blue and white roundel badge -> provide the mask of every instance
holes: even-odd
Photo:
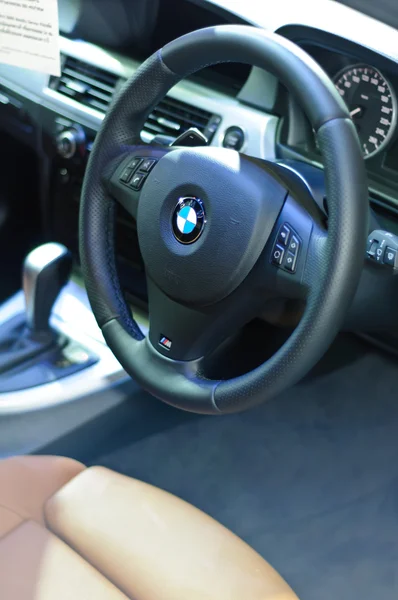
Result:
[[[192,207],[188,206],[184,206],[184,207],[180,209],[177,215],[177,227],[182,234],[190,234],[195,228],[197,224],[197,215],[195,211]]]
[[[172,221],[174,235],[178,241],[184,244],[188,244],[192,243],[198,239],[203,231],[206,220],[204,208],[202,201],[197,198],[191,197],[183,197],[185,198],[180,198],[174,211]]]

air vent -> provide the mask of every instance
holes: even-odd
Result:
[[[166,97],[157,106],[149,116],[144,126],[144,131],[152,135],[165,135],[175,138],[191,127],[195,127],[205,134],[210,141],[222,119],[219,116],[172,98]]]
[[[63,58],[63,65],[61,77],[51,77],[49,87],[64,95],[69,97],[84,105],[99,111],[105,113],[111,101],[116,86],[119,80],[118,76],[109,72],[68,56]]]
[[[115,90],[121,80],[118,76],[109,72],[69,56],[64,55],[61,77],[50,77],[49,87],[66,96],[72,98],[81,104],[105,113],[108,108]],[[175,138],[191,127],[196,127],[211,141],[221,121],[222,117],[167,96],[158,105],[149,116],[144,126],[144,131],[149,139],[157,135],[163,135]]]

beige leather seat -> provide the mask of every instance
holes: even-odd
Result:
[[[197,509],[174,496],[151,486],[99,467],[87,468],[73,460],[55,457],[22,457],[0,461],[0,600],[120,600],[128,598],[138,600],[293,600],[298,598],[275,570],[245,543],[221,525]]]

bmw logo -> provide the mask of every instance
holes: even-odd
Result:
[[[200,199],[193,197],[185,197],[180,198],[174,211],[172,220],[173,232],[176,239],[183,244],[190,244],[196,241],[202,233],[206,222],[206,217],[203,203]]]

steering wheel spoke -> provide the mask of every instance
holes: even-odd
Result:
[[[214,393],[220,381],[211,381],[204,378],[201,374],[202,359],[185,361],[176,360],[162,354],[152,344],[147,337],[141,341],[132,340],[130,335],[117,319],[113,319],[104,325],[103,332],[106,341],[120,359],[121,365],[128,369],[132,359],[137,368],[135,376],[135,381],[146,389],[151,388],[151,393],[169,404],[187,411],[205,414],[221,414],[214,402]],[[166,399],[163,391],[168,390]],[[127,360],[127,351],[129,356]]]
[[[253,289],[251,285],[243,286],[233,294],[218,303],[207,306],[197,307],[188,306],[174,300],[168,296],[152,281],[148,279],[149,310],[151,317],[150,322],[149,339],[152,345],[158,352],[167,357],[179,361],[195,361],[204,358],[218,347],[227,339],[236,334],[242,326],[260,313],[263,302],[260,294],[253,294]]]
[[[121,204],[134,219],[136,219],[140,197],[147,180],[151,176],[159,160],[168,152],[172,150],[172,148],[157,146],[145,145],[129,147],[116,158],[111,161],[103,172],[102,179],[110,195]]]

